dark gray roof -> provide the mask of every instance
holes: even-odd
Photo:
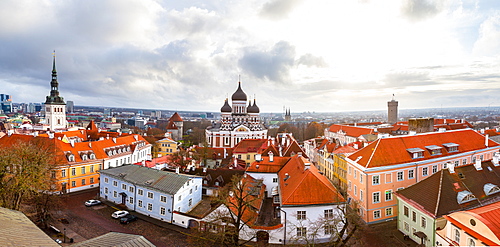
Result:
[[[30,220],[21,212],[0,207],[0,246],[61,246],[58,244],[41,230]]]
[[[154,247],[154,245],[144,237],[140,235],[136,235],[116,232],[109,232],[109,233],[81,242],[71,245],[75,247],[93,247],[97,246],[104,247]]]
[[[491,161],[486,161],[481,164],[482,170],[477,171],[473,164],[455,167],[455,173],[450,173],[449,169],[443,169],[423,180],[413,185],[402,190],[397,191],[396,194],[402,199],[406,201],[410,200],[419,205],[421,209],[428,212],[436,218],[450,213],[456,211],[464,210],[500,200],[500,193],[487,195],[484,190],[485,184],[492,184],[500,187],[500,166],[494,166]],[[458,193],[462,191],[469,191],[478,199],[463,203],[459,203],[457,200]]]
[[[183,174],[177,174],[173,172],[164,171],[145,167],[137,165],[126,165],[118,167],[106,169],[99,172],[119,179],[125,181],[141,186],[150,188],[167,193],[173,195],[189,180],[195,178],[202,178],[198,176],[187,175]]]

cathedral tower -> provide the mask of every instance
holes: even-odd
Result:
[[[56,129],[64,129],[67,127],[66,122],[66,105],[64,101],[63,97],[59,96],[57,76],[56,66],[55,59],[55,54],[54,52],[53,62],[53,66],[52,75],[50,96],[46,96],[45,107],[45,121],[48,126],[48,130],[54,131]]]

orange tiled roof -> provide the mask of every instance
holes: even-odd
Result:
[[[232,197],[228,197],[229,201],[228,207],[234,214],[238,214],[238,208],[234,207],[234,205],[238,205],[237,198],[245,198],[245,202],[249,202],[250,206],[244,210],[241,218],[246,224],[252,228],[256,226],[255,222],[257,221],[258,217],[258,212],[260,211],[263,201],[264,195],[266,188],[265,184],[260,181],[255,179],[249,175],[244,175],[242,179],[242,183],[244,184],[246,189],[244,190],[242,195]]]
[[[273,156],[273,162],[270,161],[270,157],[268,156],[264,156],[266,157],[262,157],[262,161],[256,161],[251,164],[247,167],[246,171],[248,172],[265,173],[278,173],[278,172],[286,163],[291,158],[289,157],[279,157]]]
[[[449,155],[443,144],[448,143],[454,143],[459,145],[458,152],[453,152],[453,154],[477,150],[485,148],[485,137],[476,131],[469,129],[442,132],[436,132],[420,134],[411,136],[398,136],[379,139],[349,156],[351,160],[359,159],[357,163],[367,168],[372,167],[378,167],[411,162],[441,157]],[[411,155],[407,150],[411,148],[419,148],[425,150],[423,158],[413,159]],[[441,147],[442,155],[432,155],[428,152],[426,146],[436,145]],[[500,146],[500,145],[492,140],[488,140],[488,147]]]
[[[241,141],[233,148],[233,153],[259,153],[266,149],[267,145],[267,139],[245,139]]]
[[[468,213],[472,214],[477,218],[483,222],[495,235],[499,240],[500,238],[500,202],[496,202],[486,206],[480,207],[466,211]]]
[[[283,167],[279,173],[281,201],[282,205],[302,205],[325,204],[333,204],[345,202],[345,200],[326,177],[320,174],[316,167],[303,157],[297,155],[290,158],[290,161]],[[309,168],[305,169],[306,162],[310,164]]]
[[[371,134],[375,133],[374,129],[362,127],[350,126],[344,125],[334,124],[329,127],[329,131],[337,133],[337,132],[341,131],[345,132],[347,136],[356,137],[367,134]]]
[[[175,112],[169,120],[169,121],[178,122],[182,122],[183,120],[177,112]]]
[[[293,140],[290,144],[286,149],[283,154],[283,156],[285,156],[289,157],[299,153],[302,153],[303,156],[307,158],[306,154],[296,141],[293,138]]]

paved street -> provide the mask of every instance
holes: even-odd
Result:
[[[69,238],[73,238],[74,242],[78,242],[99,236],[111,231],[118,232],[142,235],[157,246],[166,246],[181,247],[188,246],[186,235],[170,229],[161,227],[146,221],[140,219],[127,225],[120,224],[118,220],[111,218],[111,214],[116,210],[104,204],[91,207],[85,207],[84,202],[95,197],[99,190],[95,189],[85,192],[73,194],[63,198],[61,207],[59,211],[54,212],[54,218],[59,219],[67,219],[67,224],[58,221],[51,223],[63,232],[65,227],[67,237],[66,241],[69,242]]]

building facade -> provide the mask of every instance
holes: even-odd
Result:
[[[241,82],[239,81],[237,90],[232,96],[232,106],[229,105],[228,99],[226,99],[222,108],[221,109],[221,116],[220,123],[219,123],[206,129],[206,140],[210,147],[217,148],[232,148],[239,142],[244,139],[267,139],[267,131],[261,122],[259,114],[260,110],[256,104],[256,100],[254,98],[253,105],[250,100],[247,107],[247,96],[241,88]]]

